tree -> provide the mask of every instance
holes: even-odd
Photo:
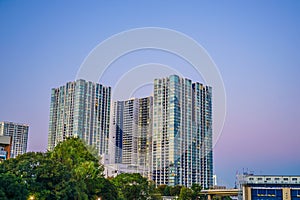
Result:
[[[47,154],[43,153],[38,153],[30,152],[19,156],[15,159],[11,159],[7,160],[0,165],[0,172],[4,173],[8,172],[22,179],[26,185],[27,189],[33,194],[41,199],[45,199],[51,192],[54,188],[54,186],[57,187],[61,184],[61,179],[68,175],[68,171],[66,171],[64,167],[55,162],[56,161],[48,158]]]
[[[170,196],[179,196],[182,188],[184,186],[178,185],[174,185],[176,186],[170,187]]]
[[[22,200],[22,199],[26,200],[28,195],[28,190],[27,190],[25,185],[21,178],[17,178],[15,175],[7,173],[0,173],[0,199],[6,200],[11,199],[18,199]]]
[[[193,191],[190,189],[186,187],[182,187],[180,192],[179,199],[180,200],[191,200],[193,197]]]
[[[53,160],[55,160],[62,164],[70,174],[70,178],[66,180],[67,185],[72,186],[70,189],[70,187],[66,188],[67,190],[64,195],[72,199],[93,199],[99,196],[102,186],[97,182],[101,182],[103,178],[103,166],[99,164],[99,157],[96,156],[81,139],[77,138],[68,138],[68,139],[60,143],[56,146],[52,152],[49,152],[49,157]]]
[[[161,186],[160,184],[157,188],[161,195],[164,196],[170,196],[170,186],[163,184]]]
[[[100,159],[91,149],[91,147],[86,145],[85,142],[78,138],[72,137],[71,138],[67,138],[65,141],[61,142],[56,146],[52,152],[49,152],[50,156],[50,158],[58,160],[59,162],[64,164],[67,168],[71,170],[78,166],[83,164],[85,162],[92,162],[94,166],[98,168],[100,174],[102,173],[104,168],[102,168],[104,167],[99,165],[99,159]]]
[[[196,184],[193,184],[191,188],[193,192],[192,200],[193,198],[193,200],[200,199],[204,199],[204,195],[201,194],[202,186],[198,184],[194,183]]]
[[[102,178],[95,180],[95,183],[90,182],[92,183],[89,184],[97,184],[97,188],[96,195],[97,197],[101,197],[102,200],[117,200],[118,198],[118,193],[116,188],[114,184],[109,180],[104,178]],[[88,187],[91,186],[93,185],[89,185]]]
[[[149,186],[147,178],[143,177],[138,173],[131,174],[125,173],[121,174],[119,174],[119,175],[112,179],[113,184],[115,185],[118,190],[119,196],[122,199],[126,199],[135,200],[140,199],[138,200],[143,200],[148,198],[150,193],[149,190]]]
[[[149,199],[154,200],[160,200],[162,199],[162,195],[161,192],[156,186],[154,181],[149,181],[149,194],[150,192],[149,197]]]
[[[164,195],[164,191],[167,186],[168,185],[163,184],[162,185],[158,185],[157,188],[157,190],[162,194],[160,195]]]
[[[213,200],[231,200],[231,197],[229,196],[213,196]]]
[[[167,185],[166,186],[163,192],[164,197],[165,196],[171,196],[171,191],[170,191],[172,187],[171,187]]]
[[[100,196],[104,196],[107,192],[107,191],[117,193],[113,186],[103,178],[103,166],[99,164],[99,158],[93,154],[81,139],[77,138],[69,138],[66,140],[58,144],[53,151],[45,153],[36,153],[32,152],[21,155],[14,159],[10,159],[0,164],[0,173],[8,172],[22,179],[28,189],[28,191],[39,199],[95,199]]]

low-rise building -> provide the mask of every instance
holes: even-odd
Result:
[[[15,158],[19,155],[26,153],[27,149],[29,125],[12,122],[0,122],[0,136],[9,136],[11,139],[10,154],[10,158]]]
[[[11,150],[11,137],[9,136],[0,136],[0,162],[3,162],[1,161],[6,160],[10,158],[11,152],[10,154]]]
[[[262,175],[245,174],[241,175],[238,175],[238,183],[239,187],[242,191],[238,199],[249,200],[300,200],[300,176],[292,176]]]
[[[104,174],[106,178],[109,177],[115,177],[120,174],[125,173],[140,173],[142,176],[147,177],[148,173],[148,170],[138,165],[125,164],[121,164],[119,163],[117,164],[108,164],[104,165]]]

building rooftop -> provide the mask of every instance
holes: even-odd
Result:
[[[20,123],[5,121],[0,121],[0,123],[11,124],[25,126],[29,126],[29,125],[24,123]]]
[[[251,184],[255,185],[262,184],[285,184],[293,185],[293,184],[297,185],[300,184],[300,175],[256,175],[248,174],[244,174],[242,175],[238,175],[238,180],[240,184],[246,185]]]

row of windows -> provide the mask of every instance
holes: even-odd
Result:
[[[288,180],[297,181],[298,179],[298,178],[294,177],[290,178],[286,177],[281,178],[279,177],[273,177],[275,178],[271,177],[268,177],[264,178],[260,177],[256,178],[250,177],[249,180],[252,181],[256,180],[259,181],[264,181],[262,180],[269,181],[273,181],[271,180],[278,181],[282,180],[285,181],[290,181]],[[299,179],[300,180],[300,177]]]

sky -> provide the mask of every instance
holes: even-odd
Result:
[[[113,35],[135,28],[158,27],[176,30],[192,38],[206,50],[220,71],[226,91],[226,117],[223,130],[219,139],[214,146],[214,173],[218,176],[218,185],[234,186],[236,172],[248,171],[258,174],[299,175],[300,163],[300,120],[300,77],[300,1],[295,1],[186,1],[82,1],[29,1],[0,0],[0,121],[9,121],[30,124],[28,151],[45,151],[47,147],[47,139],[51,88],[60,86],[75,79],[78,71],[84,60],[97,45]],[[168,65],[195,81],[202,81],[200,77],[194,76],[189,63],[171,54],[157,50],[144,50],[125,55],[113,63],[103,84],[113,85],[117,75],[121,75],[134,66],[153,62]],[[141,93],[147,94],[152,89],[148,85]]]

